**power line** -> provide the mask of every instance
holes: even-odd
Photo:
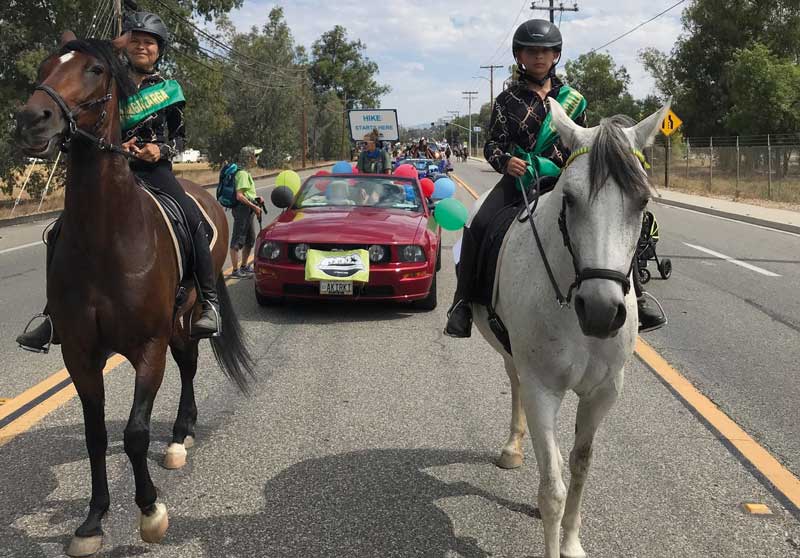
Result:
[[[199,59],[191,55],[176,48],[173,48],[173,51],[213,72],[218,72],[225,77],[233,80],[245,85],[252,86],[267,90],[289,89],[289,86],[281,85],[267,85],[260,83],[250,81],[226,72],[220,68],[215,68]]]
[[[531,10],[543,10],[549,12],[549,19],[550,23],[554,23],[554,11],[560,11],[559,25],[560,25],[561,17],[565,11],[571,11],[575,12],[579,11],[577,4],[576,2],[572,8],[564,8],[563,2],[559,2],[559,6],[557,7],[554,6],[554,0],[549,0],[549,7],[540,6],[536,6],[536,1],[532,2]]]
[[[528,0],[523,0],[519,11],[511,27],[492,55],[490,59],[490,64],[494,62],[497,55],[503,47],[504,47],[509,36],[516,27],[516,25],[524,9],[527,4]]]
[[[679,5],[687,1],[685,0],[680,0],[668,8],[645,21],[623,34],[615,38],[599,47],[593,48],[589,52],[594,52],[606,47],[630,34],[661,16],[665,14]]]

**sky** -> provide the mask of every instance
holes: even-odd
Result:
[[[548,17],[547,12],[530,10],[531,0],[389,0],[368,2],[363,0],[245,0],[243,6],[229,15],[240,31],[264,24],[272,7],[281,5],[296,42],[308,47],[324,32],[338,24],[347,28],[349,39],[360,39],[366,46],[366,56],[377,63],[380,71],[378,82],[390,85],[393,90],[382,98],[380,108],[396,108],[401,126],[429,123],[448,116],[448,111],[468,112],[468,101],[464,99],[463,91],[478,91],[477,100],[473,102],[473,113],[490,100],[489,71],[480,69],[482,65],[503,65],[495,73],[494,95],[498,94],[512,62],[511,37],[518,24],[527,19]],[[607,42],[674,4],[676,0],[577,0],[579,12],[564,12],[560,27],[564,39],[563,63]],[[601,51],[611,54],[617,65],[624,65],[631,77],[630,92],[638,99],[653,91],[653,81],[637,59],[637,52],[646,47],[654,47],[669,53],[682,30],[680,17],[683,4]],[[576,0],[569,0],[563,4],[571,7]],[[540,0],[535,5],[548,4]]]

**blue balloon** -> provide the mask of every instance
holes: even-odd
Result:
[[[456,185],[452,179],[445,177],[441,177],[435,181],[435,186],[432,199],[443,199],[452,197],[455,193]]]
[[[345,161],[340,161],[335,164],[332,169],[332,174],[353,174],[353,169],[351,164]]]

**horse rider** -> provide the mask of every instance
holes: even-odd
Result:
[[[444,333],[450,337],[470,338],[472,325],[472,310],[470,304],[477,275],[477,261],[479,248],[485,232],[493,218],[503,207],[521,202],[523,196],[517,186],[517,179],[524,176],[529,165],[534,167],[543,187],[552,187],[571,153],[549,127],[548,97],[560,103],[575,123],[586,126],[586,102],[582,95],[564,84],[556,75],[556,66],[561,56],[563,41],[558,27],[546,20],[534,19],[522,23],[514,33],[512,47],[518,78],[508,89],[498,95],[492,113],[488,138],[484,148],[484,156],[494,169],[504,175],[487,197],[470,223],[463,231],[460,259],[457,271],[457,285]],[[642,329],[653,327],[651,322],[664,319],[640,303],[639,317]]]
[[[133,155],[129,166],[135,175],[153,187],[167,193],[178,202],[185,215],[193,238],[194,250],[194,273],[202,305],[201,316],[192,324],[191,332],[194,339],[220,335],[220,318],[215,275],[208,241],[199,209],[186,193],[173,174],[171,159],[182,150],[185,142],[184,113],[185,101],[179,85],[174,80],[167,80],[158,73],[158,65],[169,42],[169,31],[159,16],[147,12],[126,13],[123,23],[123,33],[132,33],[126,49],[132,78],[138,87],[138,94],[121,103],[123,143],[121,147]],[[43,353],[52,337],[54,343],[58,343],[46,306],[43,313],[47,318],[38,327],[19,336],[16,340],[22,348]],[[51,260],[60,227],[59,219],[48,236],[47,263]],[[158,102],[141,102],[155,91]]]

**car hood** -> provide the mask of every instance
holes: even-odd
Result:
[[[427,222],[427,217],[420,213],[412,213],[400,210],[360,208],[312,208],[301,210],[288,210],[282,213],[265,231],[267,238],[289,242],[324,243],[339,242],[349,244],[378,243],[382,244],[403,243],[414,243],[419,232]]]

